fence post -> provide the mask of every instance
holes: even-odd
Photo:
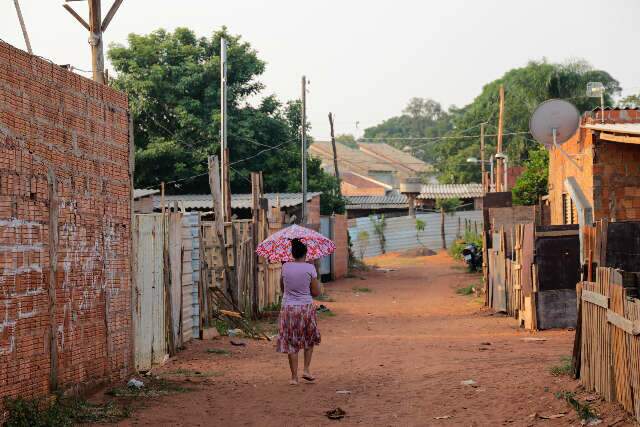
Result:
[[[442,245],[442,249],[447,249],[446,241],[445,228],[445,214],[444,207],[440,207],[441,219],[441,233]]]

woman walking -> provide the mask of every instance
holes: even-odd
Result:
[[[310,367],[314,346],[320,344],[321,338],[317,325],[316,309],[312,297],[320,295],[321,291],[315,267],[306,262],[307,247],[300,239],[291,239],[291,251],[294,261],[285,263],[282,267],[281,288],[283,294],[282,307],[279,319],[279,334],[277,340],[277,351],[288,355],[291,376],[290,385],[298,385],[298,352],[303,349],[304,355],[304,368],[302,378],[309,382],[315,382],[315,377],[311,374]]]

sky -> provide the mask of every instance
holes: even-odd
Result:
[[[250,43],[267,63],[266,71],[260,80],[267,85],[263,95],[275,94],[283,101],[300,98],[301,75],[306,75],[310,81],[307,98],[311,132],[316,139],[327,139],[329,134],[328,113],[333,111],[337,133],[350,133],[360,136],[364,129],[400,113],[411,97],[430,97],[446,106],[468,104],[479,94],[483,85],[501,76],[508,70],[544,58],[554,63],[580,58],[608,72],[621,83],[623,94],[640,93],[640,57],[637,53],[637,42],[640,35],[640,0],[543,0],[533,1],[513,0],[385,0],[234,0],[225,2],[208,0],[125,0],[105,35],[105,43],[125,43],[128,33],[147,33],[159,28],[189,27],[200,36],[205,36],[224,26]],[[87,31],[62,8],[62,0],[20,0],[34,53],[60,64],[71,64],[80,69],[91,70]],[[0,39],[21,48],[25,46],[12,0],[2,0],[0,4]],[[83,16],[88,16],[86,1],[69,3]],[[103,17],[113,1],[103,0]]]

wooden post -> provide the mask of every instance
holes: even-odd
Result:
[[[33,54],[31,45],[30,41],[24,20],[18,0],[14,0],[14,4],[18,17],[21,28],[27,49],[27,50],[29,54]]]
[[[445,214],[444,207],[440,207],[441,219],[441,233],[442,245],[442,249],[447,249],[446,241],[445,228]]]
[[[485,165],[485,160],[484,139],[485,123],[481,123],[480,132],[480,148],[481,170],[481,181],[483,192],[486,192]]]
[[[221,203],[220,168],[217,156],[209,156],[208,160],[209,172],[209,181],[212,197],[216,234],[220,250],[220,254],[222,261],[226,285],[225,287],[229,295],[233,295],[234,285],[236,281],[229,266],[226,247],[224,224]]]
[[[101,15],[101,0],[88,0],[89,14],[89,21],[88,23],[72,8],[67,3],[62,6],[84,27],[90,32],[89,43],[91,47],[92,55],[92,62],[93,80],[102,84],[107,84],[104,63],[104,50],[103,35],[123,1],[124,0],[115,0],[103,21]]]
[[[99,83],[105,84],[104,67],[103,39],[102,34],[101,9],[101,0],[88,0],[89,8],[89,22],[90,32],[89,43],[91,47],[92,57],[92,62],[93,80]]]
[[[260,214],[259,210],[260,192],[260,176],[258,172],[251,172],[252,204],[252,230],[253,248],[258,246],[260,229],[259,224]],[[254,273],[252,287],[252,312],[254,316],[257,316],[259,307],[259,269],[257,256],[253,253],[252,260],[252,270]]]
[[[229,157],[230,153],[229,148],[226,148],[225,161],[224,169],[223,184],[225,189],[224,196],[224,206],[223,217],[225,222],[232,222],[231,193],[230,185],[229,168]]]
[[[164,181],[162,182],[161,183],[161,199],[160,206],[161,212],[164,216],[165,210],[165,185]]]
[[[334,131],[334,123],[332,113],[329,113],[328,117],[329,117],[330,128],[331,138],[333,153],[333,160],[334,166],[335,176],[338,182],[338,184],[340,187],[340,178],[337,157],[337,152],[335,136]],[[340,193],[340,188],[339,186],[339,191]]]
[[[500,98],[499,105],[499,122],[498,127],[497,146],[497,150],[496,150],[498,154],[502,153],[503,133],[504,111],[504,87],[505,86],[501,85],[499,94]],[[503,168],[504,166],[503,159],[496,159],[496,191],[503,191],[503,186],[507,184],[502,182]]]

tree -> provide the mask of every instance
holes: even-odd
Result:
[[[612,105],[612,95],[620,90],[618,82],[605,71],[593,69],[589,64],[583,61],[575,61],[562,64],[553,64],[545,60],[531,62],[524,67],[510,70],[502,77],[484,86],[481,94],[470,104],[459,110],[449,112],[453,128],[447,135],[449,139],[438,141],[436,145],[436,164],[440,172],[440,181],[451,183],[480,182],[480,170],[477,166],[466,163],[467,157],[479,157],[479,138],[473,136],[479,134],[480,123],[487,122],[486,133],[495,135],[497,131],[499,86],[504,85],[505,91],[504,148],[512,165],[519,165],[527,159],[529,151],[536,148],[537,144],[528,133],[528,127],[530,116],[539,103],[552,98],[568,99],[581,111],[588,111],[599,106],[599,99],[586,97],[586,86],[589,81],[601,81],[606,87],[605,104]],[[492,136],[485,139],[485,149],[487,153],[495,152],[496,137]]]
[[[336,142],[346,145],[353,148],[357,148],[357,142],[355,137],[351,134],[340,134],[336,136]]]
[[[375,138],[387,143],[401,150],[409,151],[417,157],[429,163],[433,162],[434,158],[433,149],[434,145],[426,142],[409,139],[405,140],[391,139],[385,142],[385,138],[429,138],[442,136],[451,130],[449,115],[438,102],[425,98],[412,98],[403,111],[402,115],[391,118],[376,126],[365,129],[364,138]]]
[[[513,202],[518,205],[533,205],[538,203],[540,197],[547,194],[548,190],[548,168],[549,158],[548,153],[543,147],[539,147],[529,152],[529,158],[524,164],[524,171],[518,179],[512,190],[513,198]]]
[[[220,152],[220,40],[223,36],[228,42],[228,144],[230,152],[230,170],[231,188],[233,192],[250,192],[250,171],[263,171],[266,192],[300,191],[300,102],[282,103],[273,95],[264,97],[256,106],[249,105],[246,99],[259,95],[264,87],[259,78],[265,70],[265,65],[250,44],[222,29],[208,38],[198,38],[190,29],[178,28],[173,33],[161,29],[146,35],[129,34],[127,46],[116,44],[110,46],[108,55],[118,74],[112,85],[128,93],[135,126],[136,162],[135,185],[141,187],[157,187],[162,180],[171,184],[166,187],[168,193],[208,192],[207,157]],[[308,166],[309,190],[327,192],[320,204],[324,212],[341,211],[341,200],[329,194],[337,194],[337,181],[323,172],[318,161],[311,160]]]
[[[618,106],[623,108],[625,107],[636,108],[640,107],[640,94],[633,94],[635,95],[630,95],[622,99],[618,102]]]

